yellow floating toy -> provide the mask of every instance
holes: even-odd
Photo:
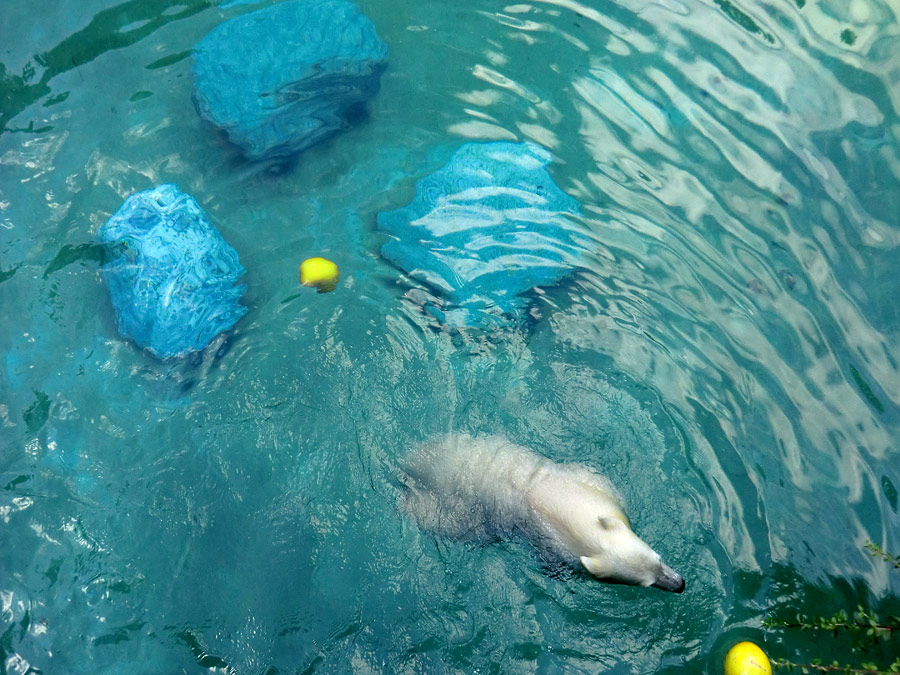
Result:
[[[317,288],[319,293],[329,292],[336,288],[339,278],[339,271],[337,265],[333,262],[320,257],[314,257],[303,261],[300,266],[299,271],[299,279],[301,284],[305,286]]]
[[[752,642],[745,641],[734,645],[727,653],[724,663],[724,675],[773,675],[770,661],[762,649]]]

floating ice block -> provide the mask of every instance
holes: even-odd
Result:
[[[560,189],[545,169],[552,157],[545,149],[531,143],[468,143],[459,148],[445,167],[417,182],[415,199],[402,209],[378,214],[378,228],[396,237],[382,246],[382,256],[443,299],[425,306],[441,322],[453,328],[471,327],[492,328],[523,319],[529,304],[528,291],[558,283],[579,265],[586,241],[571,218],[581,211],[578,202]]]
[[[251,159],[293,155],[349,126],[363,104],[378,92],[388,48],[378,36],[372,23],[349,0],[290,0],[224,21],[196,45],[194,53],[194,102],[199,115],[225,131],[229,138]]]
[[[179,355],[204,348],[219,332],[230,329],[248,309],[237,302],[247,287],[233,285],[244,272],[236,252],[210,223],[197,201],[171,184],[164,185],[131,195],[120,208],[98,231],[96,239],[107,247],[109,257],[101,269],[109,290],[120,333],[161,358]]]

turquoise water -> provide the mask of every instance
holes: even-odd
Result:
[[[829,640],[760,628],[763,616],[826,613],[861,602],[897,613],[898,576],[863,550],[868,539],[898,553],[898,249],[900,242],[900,13],[892,2],[673,0],[619,3],[360,0],[391,52],[380,92],[355,128],[304,153],[290,168],[248,164],[196,115],[191,104],[191,47],[224,18],[249,8],[220,9],[207,2],[83,0],[77,3],[4,2],[0,8],[0,356],[0,673],[611,672],[717,673],[727,647],[741,639],[754,639],[772,656],[797,660],[845,657]],[[441,332],[419,309],[419,292],[381,257],[375,214],[409,204],[417,180],[443,166],[463,141],[513,139],[534,141],[553,152],[552,176],[582,206],[588,268],[536,296],[530,325],[494,334]],[[436,539],[398,512],[397,458],[425,437],[452,430],[500,434],[560,461],[582,461],[606,472],[625,495],[636,531],[688,580],[684,595],[597,583],[580,576],[550,574],[523,541],[483,545]],[[132,192],[173,181],[197,198],[246,266],[248,313],[230,333],[194,357],[162,363],[119,337],[92,235]],[[342,285],[319,295],[297,285],[297,264],[313,254],[336,260]]]

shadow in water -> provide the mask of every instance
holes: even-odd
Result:
[[[6,130],[10,120],[51,91],[49,84],[54,77],[91,61],[106,52],[126,47],[136,43],[169,23],[190,17],[210,7],[210,0],[186,0],[178,5],[177,10],[169,11],[173,4],[168,0],[132,0],[106,10],[98,12],[86,27],[72,34],[50,50],[34,56],[34,61],[44,69],[39,80],[34,81],[34,67],[30,62],[20,76],[8,73],[4,64],[0,63],[0,91],[6,92],[0,98],[0,133]]]

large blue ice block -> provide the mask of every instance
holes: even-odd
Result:
[[[246,287],[233,285],[244,272],[236,252],[210,223],[198,202],[172,184],[165,184],[152,189],[131,195],[118,210],[97,232],[97,240],[107,247],[109,257],[101,269],[109,290],[120,333],[163,359],[204,348],[217,334],[232,327],[248,309],[238,302]]]
[[[194,55],[194,102],[199,115],[216,125],[251,159],[290,156],[346,128],[362,104],[378,92],[388,48],[378,36],[372,24],[350,0],[290,0],[224,21],[196,45]]]
[[[579,203],[559,188],[544,167],[552,160],[546,150],[531,143],[468,143],[459,148],[444,168],[418,181],[414,200],[402,209],[378,214],[378,228],[396,237],[382,246],[382,255],[416,281],[421,282],[443,299],[425,305],[427,310],[445,325],[454,328],[472,327],[493,328],[523,319],[529,304],[527,293],[535,288],[558,283],[579,265],[586,241],[572,218],[580,213]]]

